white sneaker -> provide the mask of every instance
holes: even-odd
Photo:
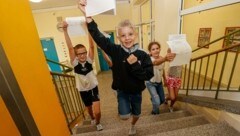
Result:
[[[96,123],[96,121],[95,120],[91,120],[91,125],[95,125]]]
[[[135,135],[136,134],[136,130],[134,126],[131,126],[130,130],[129,131],[129,136]]]
[[[99,131],[103,130],[103,126],[99,123],[100,124],[96,125],[97,129],[97,131]]]

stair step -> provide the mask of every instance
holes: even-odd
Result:
[[[181,117],[191,116],[191,114],[189,112],[185,111],[178,111],[171,113],[167,112],[169,113],[164,113],[157,115],[149,115],[141,116],[138,122],[138,124],[149,123],[155,122],[168,120],[172,119],[183,118]],[[118,117],[114,118],[106,118],[105,120],[101,120],[101,123],[106,127],[104,128],[109,129],[113,128],[113,126],[109,124],[112,124],[114,121],[114,124],[118,125],[120,127],[130,124],[131,120],[132,119],[130,119],[126,121],[122,120]]]
[[[207,136],[205,135],[212,136],[240,136],[240,132],[239,132],[230,126],[225,122],[220,122],[222,123],[212,124],[208,124],[192,127],[181,129],[176,130],[172,131],[165,132],[152,135],[148,135],[151,136]]]
[[[105,120],[107,118],[113,118],[111,117],[116,118],[118,118],[118,111],[116,107],[115,107],[110,110],[106,111],[102,111],[102,115],[101,120]],[[141,112],[141,116],[150,115],[151,115],[152,107],[151,105],[146,105],[148,106],[144,105],[146,106],[141,106],[144,107]],[[160,106],[160,114],[164,113],[168,113],[169,111],[168,106],[164,104]],[[173,110],[177,111],[180,110],[176,108]]]
[[[150,123],[154,122],[163,121],[167,120],[180,118],[190,116],[192,115],[187,111],[176,111],[172,113],[168,112],[169,113],[164,113],[157,115],[149,115],[141,116],[138,122],[138,124]],[[118,125],[118,127],[122,127],[130,125],[131,119],[127,120],[128,121],[122,120],[117,116],[113,118],[109,118],[103,119],[101,120],[101,124],[103,125],[105,130],[115,128],[116,125]],[[87,120],[82,123],[84,124],[75,128],[76,129],[80,129],[82,130],[78,130],[78,133],[82,133],[94,131],[97,129],[95,127],[91,126],[90,120]],[[110,125],[114,122],[115,125]]]
[[[145,122],[140,123],[140,119],[136,126],[137,132],[139,136],[143,135],[152,134],[157,134],[157,133],[169,131],[183,128],[195,126],[205,124],[209,123],[208,122],[202,115],[193,115],[195,116],[190,116],[182,118],[176,119],[172,119],[164,121],[153,121],[150,123],[143,123]],[[94,132],[83,133],[79,134],[79,133],[82,128],[77,128],[80,130],[78,131],[77,129],[76,136],[86,135],[84,136],[114,136],[119,136],[128,135],[128,131],[130,126],[130,123],[125,123],[125,125],[121,125],[121,127],[119,127],[119,123],[115,122],[112,123],[105,126],[104,127],[104,130],[97,133],[96,128]],[[105,129],[107,126],[111,126],[110,129]]]

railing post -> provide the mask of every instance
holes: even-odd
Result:
[[[190,77],[191,71],[191,67],[192,61],[190,61],[189,69],[188,76],[188,80],[186,92],[186,96],[188,96],[189,87]]]
[[[216,92],[215,99],[219,98],[218,97],[218,94],[220,89],[221,83],[222,78],[225,67],[227,57],[228,53],[228,51],[226,51],[224,57],[222,68],[219,80],[218,86]]]

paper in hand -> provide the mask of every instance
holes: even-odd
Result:
[[[115,15],[116,13],[116,0],[88,0],[85,10],[86,10],[86,15],[87,17],[92,16],[94,16],[102,13],[103,14],[111,14]]]
[[[81,16],[79,17],[68,17],[65,19],[68,25],[68,30],[67,28],[69,36],[79,36],[86,35],[86,26],[85,17]]]
[[[191,47],[186,40],[186,35],[184,34],[177,34],[173,35],[169,35],[169,41],[167,41],[168,46],[169,44],[169,48],[170,48],[172,53],[176,53],[176,55],[174,59],[174,60],[169,63],[170,67],[173,66],[180,66],[186,64],[188,64],[190,62],[192,49],[191,48]]]

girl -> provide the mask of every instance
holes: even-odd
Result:
[[[160,113],[159,108],[160,104],[161,104],[165,101],[164,92],[162,81],[162,77],[164,78],[164,82],[165,81],[164,62],[172,60],[174,56],[174,54],[169,53],[164,57],[160,56],[161,47],[159,43],[157,42],[151,42],[148,47],[149,53],[154,66],[154,76],[148,81],[146,81],[146,85],[151,96],[151,99],[153,108],[151,114],[155,115]]]
[[[181,78],[182,66],[173,66],[169,68],[167,77],[166,78],[166,83],[168,90],[168,96],[166,98],[166,100],[172,100],[171,101],[169,109],[170,112],[173,112],[173,106],[177,98],[179,90],[181,86]],[[168,49],[168,52],[170,52],[170,49]],[[167,105],[167,101],[165,102]]]

